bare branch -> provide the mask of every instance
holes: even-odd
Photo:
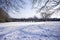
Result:
[[[44,6],[43,6],[38,10],[40,11],[46,6],[49,1],[50,0],[47,0]]]
[[[44,5],[42,5],[42,7],[39,6],[39,2],[38,5],[40,8],[37,9],[37,12],[41,14],[40,16],[42,16],[42,18],[49,18],[53,13],[55,13],[56,10],[60,10],[60,7],[58,9],[53,9],[59,6],[58,5],[60,5],[60,0],[47,0]],[[52,13],[50,13],[50,10],[53,10]],[[49,4],[49,3],[51,3]],[[51,5],[50,4],[51,4]]]
[[[34,8],[34,6],[37,2],[37,0],[33,0],[32,3],[32,8]]]

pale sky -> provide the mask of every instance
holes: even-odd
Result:
[[[31,2],[29,0],[25,0],[26,4],[25,5],[23,5],[24,7],[23,9],[20,9],[20,12],[17,12],[13,10],[13,12],[9,12],[9,15],[14,18],[29,18],[29,17],[34,17],[34,16],[36,14],[35,11],[31,8],[32,7]],[[15,12],[13,13],[13,12]],[[14,14],[14,13],[16,13]],[[18,10],[18,9],[17,9]]]
[[[9,15],[13,18],[27,18],[32,17],[32,19],[35,15],[37,18],[41,18],[40,14],[35,12],[37,11],[36,10],[38,9],[32,9],[32,5],[31,0],[23,0],[26,2],[24,3],[26,4],[22,5],[20,1],[19,3],[19,0],[10,0],[12,5],[7,8],[9,9],[5,9],[3,7],[3,9],[7,11]],[[54,14],[50,17],[53,18],[60,18],[60,11],[55,11],[58,12]],[[41,0],[41,3],[39,7],[38,5],[38,8],[42,7],[45,3],[47,0]],[[56,6],[52,11],[54,11],[54,9],[56,9],[60,7],[60,5]],[[51,4],[55,2],[50,2],[52,3],[47,4],[48,6],[53,5],[55,4]],[[7,5],[4,4],[0,5],[0,7],[5,6],[5,7],[6,8],[6,6]],[[21,5],[24,7],[22,8],[20,8],[20,4]],[[33,5],[36,7],[37,5],[38,4]],[[18,3],[19,6],[17,6]],[[16,9],[14,8],[15,7],[16,7]],[[5,0],[1,0],[3,1]],[[15,1],[15,3],[13,2]],[[13,6],[14,5],[14,7]]]

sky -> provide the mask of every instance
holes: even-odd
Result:
[[[35,15],[37,18],[41,18],[41,17],[39,13],[36,13],[36,10],[38,9],[32,9],[32,5],[31,0],[24,0],[23,6],[22,3],[18,0],[8,0],[10,1],[12,5],[7,7],[6,6],[6,4],[5,3],[1,3],[0,1],[0,7],[1,7],[9,14],[11,18],[28,18],[32,17],[32,19]],[[55,11],[58,12],[54,14],[50,17],[53,18],[60,18],[60,11]],[[43,6],[47,0],[41,0],[40,6],[38,6],[38,8]],[[46,4],[50,6],[51,4],[54,5],[54,4],[51,3],[53,3],[55,2],[52,2],[48,4]],[[53,9],[58,9],[56,8],[60,7],[60,5],[57,6]],[[37,5],[38,4],[33,5],[36,7]],[[5,0],[1,0],[4,2],[5,2]],[[23,8],[19,8],[21,7],[21,4]],[[5,8],[3,8],[4,6]],[[53,10],[52,9],[52,11],[53,11]]]
[[[13,12],[9,11],[9,15],[14,18],[25,18],[34,17],[34,15],[36,15],[35,11],[31,8],[32,6],[31,2],[28,0],[23,0],[25,1],[25,5],[23,5],[23,8],[19,9],[20,10],[17,12],[16,11],[11,9]],[[18,3],[20,4],[19,1]],[[18,9],[15,9],[17,10],[18,10]]]

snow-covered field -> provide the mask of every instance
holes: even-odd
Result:
[[[7,23],[0,23],[0,40],[60,40],[60,22],[9,22]]]

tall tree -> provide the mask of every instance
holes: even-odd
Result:
[[[6,21],[6,19],[10,17],[8,14],[9,12],[13,12],[14,13],[13,11],[17,11],[16,12],[20,11],[21,7],[22,9],[24,4],[25,6],[25,4],[24,0],[0,0],[0,21]],[[8,19],[7,21],[9,21]]]
[[[41,18],[48,18],[52,16],[56,11],[59,10],[60,6],[59,8],[58,5],[60,5],[60,0],[33,0],[32,3],[33,5],[31,6],[35,9],[37,9],[37,13],[39,13],[42,15],[39,15],[43,17]],[[57,10],[57,6],[58,8]]]
[[[9,16],[1,7],[0,10],[0,22],[4,22],[11,21],[9,18]]]

